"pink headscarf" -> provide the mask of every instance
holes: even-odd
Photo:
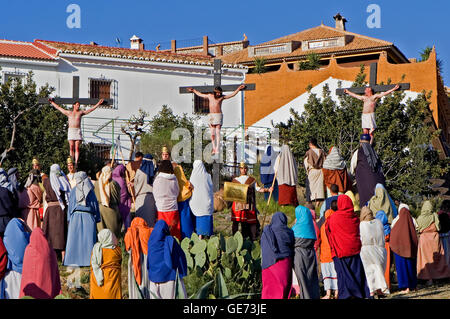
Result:
[[[61,287],[58,267],[56,255],[53,249],[49,244],[41,228],[37,227],[32,232],[30,238],[30,242],[25,250],[23,262],[22,278],[19,297],[28,296],[38,299],[51,299],[60,294],[61,292]]]

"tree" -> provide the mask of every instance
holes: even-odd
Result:
[[[144,111],[140,107],[138,115],[132,115],[127,121],[121,128],[121,130],[124,134],[128,135],[131,143],[130,151],[129,156],[130,161],[135,150],[135,148],[137,139],[141,136],[144,132],[143,128],[145,124],[145,118],[149,116],[149,113]]]
[[[429,46],[427,46],[419,53],[420,55],[420,57],[418,61],[421,62],[428,60],[433,48]],[[437,68],[440,74],[442,74],[443,61],[441,59],[437,59]]]
[[[308,54],[305,61],[299,61],[298,64],[298,69],[301,70],[316,70],[320,68],[320,55],[314,52],[309,54]]]
[[[255,65],[252,72],[258,74],[265,73],[267,70],[266,65],[265,67],[266,62],[265,58],[261,58],[257,57],[254,59],[254,63]]]

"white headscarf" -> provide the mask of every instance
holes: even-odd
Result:
[[[112,175],[112,170],[110,166],[104,166],[98,180],[99,184],[99,191],[102,205],[105,206],[109,207],[110,195],[110,183]]]
[[[92,253],[91,262],[92,267],[95,278],[98,286],[102,286],[104,278],[103,273],[101,268],[102,262],[102,248],[114,249],[118,245],[118,241],[115,235],[108,229],[102,229],[98,234],[98,242],[94,245]]]
[[[214,208],[214,199],[213,186],[211,176],[206,170],[202,161],[200,160],[195,160],[193,164],[193,170],[190,178],[190,182],[194,188],[189,204],[192,211],[195,216],[205,216],[212,215]]]
[[[70,183],[69,182],[66,176],[58,164],[53,164],[50,169],[50,180],[51,186],[57,197],[61,207],[64,211],[65,207],[64,202],[61,197],[61,191],[64,191],[66,203],[70,202],[69,201],[69,196],[71,189]]]
[[[297,169],[297,164],[291,151],[288,145],[282,145],[280,154],[277,159],[276,172],[277,170],[277,180],[279,185],[287,184],[288,185],[293,186],[297,185],[298,176]]]
[[[76,192],[75,190],[76,195],[76,199],[77,205],[86,206],[86,199],[89,193],[94,187],[92,183],[85,172],[84,171],[80,171],[75,173],[74,178],[76,182]]]
[[[346,163],[344,159],[342,157],[339,152],[339,149],[336,147],[332,147],[331,151],[329,153],[326,157],[323,163],[323,168],[331,170],[341,170],[345,168],[346,167]]]

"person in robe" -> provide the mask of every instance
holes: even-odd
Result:
[[[19,194],[19,202],[18,207],[21,211],[21,216],[26,222],[29,228],[32,230],[37,227],[41,227],[41,220],[39,212],[43,196],[43,192],[38,184],[41,183],[41,176],[39,170],[32,170],[30,173],[26,182],[24,190]]]
[[[320,299],[320,295],[318,274],[316,253],[314,247],[315,242],[317,238],[312,216],[310,211],[307,207],[301,206],[297,206],[295,213],[296,220],[292,229],[294,233],[295,240],[294,249],[294,269],[300,289],[300,299]]]
[[[17,202],[18,200],[19,193],[23,190],[23,186],[21,182],[20,183],[19,173],[18,169],[15,167],[8,169],[8,182],[11,184],[13,191],[15,201]]]
[[[370,209],[374,212],[380,211],[380,210],[384,211],[388,218],[388,222],[391,223],[393,219],[397,216],[398,213],[397,208],[394,202],[383,185],[378,183],[375,188],[375,193],[369,201],[368,205]]]
[[[126,167],[121,164],[115,167],[112,173],[112,180],[116,182],[120,187],[120,201],[118,206],[121,217],[125,231],[127,230],[130,225],[131,221],[130,211],[132,205],[132,201],[130,193],[126,183],[126,176],[125,178]]]
[[[58,164],[52,164],[50,171],[50,178],[45,179],[43,183],[45,191],[45,196],[47,204],[47,208],[44,217],[42,228],[49,243],[57,253],[58,256],[61,252],[61,260],[64,260],[64,256],[66,244],[68,227],[67,224],[67,209],[71,187],[68,179],[62,171]]]
[[[32,232],[30,238],[30,242],[26,248],[24,254],[22,275],[19,298],[26,296],[32,297],[36,299],[52,299],[61,293],[61,285],[56,253],[47,241],[41,228],[36,227]]]
[[[92,250],[90,280],[90,299],[122,299],[121,278],[121,273],[122,251],[119,245],[116,237],[112,231],[108,229],[102,229],[98,234],[98,241],[94,246]]]
[[[351,199],[353,204],[354,210],[355,213],[359,214],[361,210],[360,206],[353,192],[353,191],[350,190],[345,193],[346,197],[347,196]]]
[[[73,161],[71,157],[68,157],[67,160],[67,165],[68,171],[67,178],[70,184],[71,188],[75,187],[76,183],[75,178],[76,169]]]
[[[416,272],[418,239],[416,230],[416,226],[409,210],[409,207],[405,204],[399,204],[399,214],[393,221],[391,225],[390,242],[390,247],[393,253],[394,257],[398,284],[398,288],[404,293],[408,293],[412,290],[415,290],[417,286],[417,270]]]
[[[287,218],[285,214],[281,212],[277,212],[272,215],[271,223],[263,228],[260,242],[262,259],[262,286],[261,299],[289,299],[292,285],[292,273],[294,253],[294,246],[295,242],[294,233],[287,225]]]
[[[320,260],[321,272],[323,280],[324,288],[326,295],[321,299],[329,299],[333,298],[333,290],[334,292],[334,298],[337,299],[338,297],[338,289],[337,276],[333,260],[331,254],[331,249],[327,237],[325,229],[325,223],[320,228]],[[325,212],[324,217],[325,222],[337,209],[337,200],[335,200],[331,203],[331,207]]]
[[[361,207],[365,206],[372,196],[375,188],[378,183],[385,185],[385,179],[382,168],[382,164],[375,151],[370,143],[370,134],[362,134],[360,138],[360,146],[354,153],[351,160],[351,164],[350,173],[355,176],[359,195],[359,202]]]
[[[385,278],[387,286],[387,287],[390,291],[391,288],[390,277],[390,270],[392,262],[390,244],[389,245],[391,228],[389,223],[388,222],[388,218],[384,211],[380,210],[376,214],[375,218],[379,220],[382,223],[384,231],[385,238],[386,260]]]
[[[112,231],[116,237],[120,237],[122,224],[122,218],[119,211],[120,197],[120,185],[112,179],[112,169],[108,166],[104,166],[101,175],[94,185],[95,194],[99,204],[101,220],[97,225],[98,232],[106,228]]]
[[[140,167],[136,172],[134,176],[133,188],[135,192],[135,216],[143,218],[147,224],[151,227],[155,225],[157,218],[157,210],[152,187],[155,172],[154,169],[154,165],[152,159],[152,155],[146,154],[143,158],[142,163]]]
[[[214,201],[213,185],[211,175],[206,170],[202,161],[200,160],[195,160],[193,164],[193,168],[190,179],[190,183],[193,187],[192,196],[189,203],[190,209],[195,217],[195,231],[199,236],[201,238],[213,235],[213,223]]]
[[[339,195],[339,187],[335,184],[331,184],[330,187],[330,196],[326,198],[324,202],[322,204],[320,210],[320,217],[321,219],[324,215],[325,211],[329,210],[331,206],[331,202],[333,201],[337,201],[337,199]]]
[[[251,176],[247,175],[248,167],[244,161],[239,164],[240,176],[233,178],[232,182],[249,185],[247,192],[247,201],[246,203],[234,201],[232,205],[231,217],[232,223],[232,234],[235,234],[238,230],[240,222],[241,226],[241,230],[243,237],[250,237],[252,241],[256,240],[258,225],[259,222],[257,216],[258,213],[256,205],[256,191],[261,192],[270,192],[271,189],[262,188],[258,186],[255,178]]]
[[[298,206],[297,189],[298,178],[297,163],[288,145],[282,145],[280,153],[277,158],[275,166],[275,171],[276,171],[279,195],[278,202],[279,205],[291,205],[295,207]]]
[[[383,296],[390,293],[385,278],[385,273],[387,253],[386,254],[384,235],[384,228],[381,222],[373,216],[373,213],[368,206],[364,206],[361,211],[360,218],[360,234],[362,247],[361,248],[360,255],[363,265],[371,297],[378,296]]]
[[[30,230],[24,221],[18,218],[14,218],[8,223],[3,241],[7,254],[7,263],[5,276],[0,283],[0,299],[18,299],[20,294],[20,287],[22,278],[23,262],[25,250],[30,241]]]
[[[338,210],[333,213],[325,222],[325,228],[328,241],[330,245],[331,253],[337,276],[339,294],[338,299],[359,298],[369,298],[369,291],[363,265],[361,260],[360,253],[362,244],[361,243],[359,227],[360,221],[354,210],[353,201],[346,195],[339,195],[337,202]]]
[[[48,178],[48,175],[42,170],[41,165],[38,159],[37,158],[33,158],[32,163],[32,169],[34,170],[38,170],[40,172],[41,180],[45,180],[43,179]],[[43,188],[43,186],[41,183],[41,188]]]
[[[331,190],[331,186],[334,184],[338,186],[338,193],[343,194],[347,191],[352,189],[352,182],[346,168],[346,163],[343,157],[341,156],[337,147],[333,146],[330,149],[328,154],[323,162],[323,167],[322,167],[324,182],[327,192],[328,197]]]
[[[433,204],[428,200],[424,202],[421,212],[417,220],[419,236],[417,259],[417,278],[423,280],[427,280],[427,284],[431,285],[434,279],[441,279],[450,277],[450,268],[446,261],[445,256],[444,249],[439,237],[440,224],[438,214],[433,212]]]
[[[130,195],[136,197],[136,194],[134,188],[134,178],[137,171],[141,166],[144,157],[143,153],[138,151],[136,153],[133,161],[129,161],[126,166],[126,169],[128,173],[126,175],[126,182],[129,187],[130,191]]]
[[[13,186],[9,183],[7,174],[2,167],[0,169],[0,237],[3,237],[6,227],[9,221],[16,216],[17,206],[14,199]]]
[[[128,287],[129,299],[151,299],[150,292],[150,283],[147,269],[148,247],[148,242],[153,228],[149,227],[143,218],[135,217],[132,221],[130,226],[127,231],[124,238],[125,248],[128,252],[130,256],[128,260]]]
[[[90,260],[93,247],[97,241],[97,235],[96,224],[101,221],[99,204],[94,191],[94,186],[87,175],[84,171],[80,171],[75,174],[76,185],[71,191],[69,197],[69,202],[67,215],[69,224],[68,229],[67,241],[63,265],[68,266],[76,266],[81,267],[90,266]]]
[[[181,237],[182,239],[186,237],[190,238],[194,229],[193,216],[191,212],[190,203],[192,196],[192,192],[193,188],[190,182],[186,177],[184,173],[183,168],[179,165],[174,166],[174,173],[177,179],[179,188],[179,193],[177,199],[178,210],[180,217],[180,221]],[[195,168],[195,161],[194,166]]]
[[[170,160],[162,160],[158,168],[158,174],[153,183],[153,193],[157,209],[157,220],[164,219],[169,227],[171,235],[181,240],[180,213],[179,215],[177,199],[179,192],[179,188],[177,179],[174,173],[174,169]]]
[[[186,290],[183,279],[187,274],[187,263],[185,254],[181,247],[170,233],[169,227],[163,219],[157,221],[148,241],[148,250],[147,265],[148,277],[150,281],[150,289],[151,299],[175,299],[176,277],[177,271],[181,284],[182,292],[187,299]]]
[[[448,264],[450,268],[450,200],[444,200],[441,205],[438,215],[440,226],[439,234],[442,245],[444,249],[444,252],[447,264]]]
[[[275,202],[278,202],[278,185],[277,181],[275,177],[275,168],[276,159],[278,155],[278,153],[274,151],[273,147],[269,144],[261,158],[260,165],[260,176],[261,182],[265,188],[269,188],[273,186],[272,198],[273,198]],[[267,202],[270,195],[269,193],[264,193],[264,197]],[[275,178],[275,183],[273,183],[274,179]]]
[[[314,246],[315,251],[317,256],[317,251],[320,245],[320,241],[319,237],[320,235],[320,228],[316,220],[317,218],[314,205],[312,203],[308,203],[304,206],[306,207],[310,210],[312,218],[315,231],[316,235],[316,240]]]
[[[304,165],[307,175],[308,182],[308,186],[307,191],[309,195],[309,200],[307,197],[307,202],[315,202],[316,207],[319,207],[321,203],[325,198],[324,185],[324,176],[322,168],[325,158],[325,154],[323,150],[318,147],[317,141],[315,138],[311,138],[309,142],[309,150],[306,152],[304,160]]]

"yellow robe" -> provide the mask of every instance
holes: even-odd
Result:
[[[101,268],[104,278],[102,287],[99,287],[95,278],[93,270],[91,264],[90,271],[90,299],[122,299],[121,278],[121,270],[122,254],[120,246],[117,245],[115,249],[102,248],[102,263]]]

